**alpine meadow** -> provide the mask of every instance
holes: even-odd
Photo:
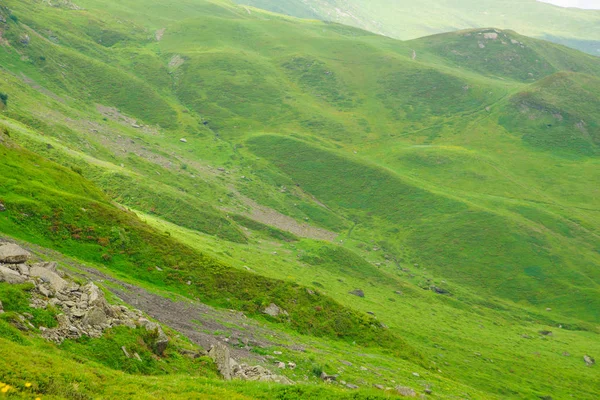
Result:
[[[439,399],[561,399],[594,400],[600,399],[600,244],[600,11],[562,8],[530,0],[517,4],[501,1],[281,0],[0,0],[0,399],[329,399],[368,400],[406,398]]]

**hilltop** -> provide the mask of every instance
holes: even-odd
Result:
[[[182,398],[191,393],[241,398],[385,398],[401,394],[397,386],[436,398],[504,399],[541,397],[595,399],[598,369],[583,359],[600,355],[600,252],[599,155],[600,59],[566,47],[497,28],[482,28],[424,37],[403,42],[349,26],[289,17],[217,0],[180,0],[177,5],[135,0],[126,3],[92,0],[49,2],[7,0],[1,9],[0,93],[4,94],[0,116],[0,235],[59,265],[65,273],[95,281],[112,302],[138,308],[148,317],[179,331],[187,350],[201,353],[217,341],[269,370],[298,384],[291,387],[221,380],[211,359],[192,362],[173,353],[154,360],[147,344],[135,349],[149,360],[145,370],[131,370],[134,360],[110,351],[135,344],[137,333],[116,330],[92,344],[103,350],[99,359],[75,341],[63,347],[43,342],[35,332],[15,332],[12,320],[33,311],[12,299],[29,299],[31,288],[0,285],[0,299],[13,314],[1,319],[1,348],[20,355],[0,365],[0,381],[19,387],[32,380],[41,381],[36,393],[57,397],[69,389],[71,397],[96,395],[104,378],[112,383],[100,395],[156,397],[170,390]],[[54,387],[29,358],[42,357],[45,364],[65,373]]]
[[[402,40],[407,40],[438,33],[467,29],[493,27],[513,30],[525,35],[569,46],[596,56],[600,56],[600,33],[598,26],[600,11],[569,8],[562,8],[535,0],[519,1],[517,8],[507,3],[489,0],[453,0],[449,1],[433,0],[416,2],[407,0],[348,0],[344,1],[332,0],[287,0],[283,1],[263,0],[236,0],[235,3],[248,5],[301,18],[310,18],[341,23]]]

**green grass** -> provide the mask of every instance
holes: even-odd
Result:
[[[359,0],[342,1],[330,0],[311,0],[303,1],[291,0],[283,2],[268,0],[235,0],[239,4],[245,4],[302,18],[318,19],[346,24],[402,40],[406,40],[433,34],[462,29],[495,27],[515,30],[523,34],[563,44],[598,56],[598,33],[595,27],[599,18],[599,11],[561,8],[534,0],[526,0],[511,8],[493,1],[455,0],[448,1],[430,0],[416,4],[408,0],[377,0],[373,1]]]
[[[266,398],[365,398],[386,395],[376,391],[343,392],[319,384],[312,371],[321,368],[359,386],[404,384],[421,392],[431,384],[436,398],[567,398],[576,389],[580,399],[596,398],[597,370],[583,366],[583,353],[598,357],[600,197],[598,147],[598,60],[560,46],[500,30],[498,40],[478,40],[489,28],[401,42],[337,24],[298,20],[220,1],[179,0],[177,6],[151,1],[79,1],[80,11],[29,1],[5,1],[18,20],[0,26],[8,43],[0,54],[0,92],[9,96],[0,113],[0,201],[8,210],[0,213],[0,232],[62,252],[128,282],[169,295],[180,294],[221,308],[241,310],[252,320],[286,336],[286,344],[301,344],[307,352],[284,352],[299,363],[297,372],[285,371],[293,380],[312,383],[293,388],[216,381],[211,366],[190,364],[176,356],[163,363],[150,358],[139,333],[116,330],[105,339],[74,342],[54,351],[0,319],[4,349],[28,349],[16,360],[6,360],[0,377],[19,388],[27,377],[44,382],[45,397],[68,392],[70,397],[160,396],[170,391],[183,399],[196,391],[207,396]],[[336,242],[310,240],[269,225],[274,212],[257,222],[246,198],[303,223],[333,231]],[[110,355],[121,344],[136,348],[144,360],[141,365]],[[25,360],[49,352],[44,360],[63,375],[45,373]],[[271,319],[261,313],[272,301],[288,311],[291,317]],[[189,367],[204,376],[192,379],[176,373]],[[103,115],[97,105],[118,109],[121,114]],[[568,25],[581,13],[564,11]],[[554,337],[540,337],[540,330],[553,330]],[[19,41],[24,33],[32,38],[28,46]],[[348,293],[362,288],[364,299]],[[446,295],[433,292],[433,286],[447,290]],[[164,28],[164,36],[157,42],[156,31]]]

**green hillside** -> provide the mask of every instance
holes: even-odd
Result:
[[[600,357],[600,125],[600,59],[563,46],[497,28],[472,29],[402,42],[345,25],[293,18],[218,0],[180,0],[176,2],[91,0],[49,2],[6,0],[0,8],[0,200],[0,235],[27,243],[43,255],[60,253],[66,267],[82,272],[82,264],[107,276],[99,284],[117,296],[112,278],[163,298],[218,309],[219,328],[204,325],[190,312],[181,326],[219,340],[232,338],[231,350],[245,350],[271,368],[284,357],[296,367],[276,370],[298,384],[292,386],[220,380],[210,360],[190,361],[173,353],[133,372],[128,361],[111,361],[109,350],[140,342],[135,333],[118,330],[91,344],[98,354],[80,343],[56,345],[13,328],[11,316],[0,317],[0,347],[19,356],[0,361],[0,381],[27,397],[26,382],[34,382],[34,393],[49,398],[143,397],[170,398],[391,398],[401,395],[395,387],[409,387],[428,398],[513,399],[596,399],[598,394],[597,365],[587,367],[582,356]],[[30,290],[0,283],[0,300],[10,312],[31,312],[24,301]],[[562,10],[564,21],[594,21],[595,14]],[[258,344],[235,345],[233,332],[255,332]],[[300,16],[312,18],[319,9],[305,9],[306,2],[289,2]],[[286,311],[274,317],[263,313],[272,303]],[[324,384],[320,373],[338,375],[335,384]],[[28,361],[40,357],[50,373]],[[545,32],[515,29],[539,37]]]
[[[428,35],[456,30],[492,27],[514,30],[522,34],[558,43],[598,56],[600,55],[600,33],[598,22],[600,18],[600,11],[558,7],[535,0],[518,1],[518,5],[489,0],[430,0],[417,2],[406,0],[283,0],[234,0],[239,4],[248,5],[301,18],[310,18],[341,23],[402,40],[406,40]]]

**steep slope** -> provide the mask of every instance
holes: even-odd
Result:
[[[597,56],[600,55],[600,33],[598,29],[599,11],[561,8],[534,0],[520,1],[517,6],[495,1],[454,0],[450,1],[432,0],[422,1],[418,3],[406,0],[399,1],[381,0],[370,1],[360,0],[305,0],[301,2],[294,0],[277,1],[265,0],[235,0],[239,4],[245,4],[302,18],[315,18],[342,23],[403,40],[460,29],[481,28],[492,26],[504,29],[512,29],[525,35],[547,40],[581,50]]]

